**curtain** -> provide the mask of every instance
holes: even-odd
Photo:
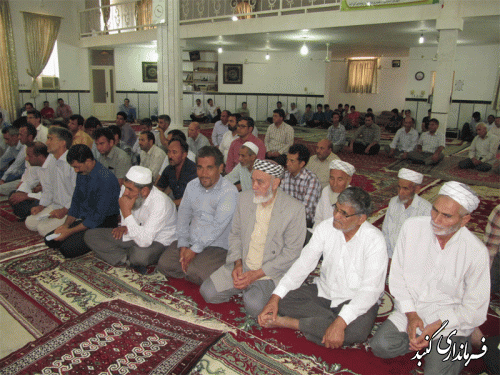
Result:
[[[45,67],[51,55],[58,33],[61,21],[61,17],[30,13],[26,12],[22,12],[24,17],[25,32],[25,36],[29,66],[28,75],[32,77],[33,81],[31,91],[31,97],[35,98],[38,94],[38,84],[36,79],[41,73]]]
[[[139,26],[148,25],[152,24],[152,0],[143,0],[141,1],[136,3],[136,12],[137,20],[136,25]],[[152,28],[150,27],[148,28],[143,28],[146,29]]]
[[[101,0],[101,10],[103,18],[104,26],[104,31],[107,31],[108,29],[108,24],[110,16],[110,9],[109,4],[110,6],[110,0]]]
[[[500,68],[498,71],[493,99],[491,104],[494,110],[498,112],[500,111]]]
[[[241,1],[236,7],[235,13],[238,14],[251,13],[252,11],[252,6],[246,1]],[[244,19],[249,19],[253,17],[252,15],[247,15],[243,16],[238,16],[238,18],[239,20]]]
[[[346,91],[348,93],[376,93],[377,85],[378,59],[357,60],[349,59],[348,64],[348,75]]]
[[[13,35],[13,31],[9,4],[7,0],[0,0],[0,56],[2,56],[2,62],[0,65],[0,107],[4,109],[8,112],[10,120],[13,121],[17,116],[17,110],[19,107],[19,90],[17,64]]]

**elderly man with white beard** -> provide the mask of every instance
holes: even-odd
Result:
[[[220,303],[228,301],[232,295],[242,293],[244,305],[248,315],[256,318],[269,299],[274,289],[287,270],[299,256],[303,245],[306,233],[305,209],[303,204],[278,188],[285,169],[274,161],[258,159],[254,161],[252,176],[252,191],[243,191],[240,195],[237,209],[234,215],[229,240],[229,249],[225,265],[216,270],[201,286],[200,292],[208,303]]]
[[[405,220],[411,217],[424,216],[430,216],[432,205],[427,201],[418,195],[423,179],[422,174],[406,168],[401,168],[398,174],[398,195],[394,197],[390,200],[383,224],[382,231],[386,240],[389,259],[392,257],[398,235]]]
[[[422,217],[410,218],[404,223],[396,243],[389,279],[389,289],[395,300],[395,310],[379,328],[370,343],[373,353],[380,358],[393,358],[414,351],[426,350],[413,357],[420,360],[425,355],[424,374],[459,374],[470,358],[470,334],[485,321],[489,304],[490,286],[488,251],[483,243],[465,227],[471,218],[471,214],[479,205],[479,198],[466,184],[451,181],[444,184],[431,210],[431,217]]]
[[[129,264],[140,273],[145,273],[147,265],[156,264],[165,248],[177,239],[176,231],[177,213],[175,205],[171,199],[153,185],[152,172],[147,168],[139,166],[132,166],[126,175],[121,191],[119,202],[121,217],[121,226],[113,229],[109,228],[95,229],[87,231],[84,238],[87,245],[92,249],[96,256],[114,266],[124,264]]]

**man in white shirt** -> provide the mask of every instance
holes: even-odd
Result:
[[[224,163],[228,162],[227,161],[228,155],[231,144],[234,140],[238,139],[237,128],[238,119],[242,117],[236,114],[231,114],[228,118],[228,131],[224,134],[221,142],[219,148],[223,154],[224,158]]]
[[[51,178],[46,183],[42,191],[42,195],[40,199],[39,205],[31,209],[31,216],[28,216],[25,222],[26,226],[29,230],[36,231],[43,236],[56,229],[64,223],[71,204],[73,194],[76,184],[76,179],[77,175],[66,159],[68,149],[72,143],[72,136],[70,131],[64,128],[58,127],[51,127],[48,132],[47,145],[48,152],[53,155],[48,157],[55,159],[49,168],[49,174]]]
[[[384,289],[388,261],[384,238],[381,232],[366,220],[372,209],[371,197],[359,187],[349,187],[340,194],[334,209],[334,219],[324,221],[318,226],[311,239],[299,257],[281,280],[270,299],[257,319],[262,327],[290,328],[301,331],[307,339],[328,348],[337,348],[366,340],[372,329],[378,310],[378,300]],[[311,285],[301,284],[315,268],[323,255],[320,274]]]
[[[155,145],[155,138],[152,132],[148,131],[141,131],[139,138],[139,145],[141,149],[140,156],[140,166],[148,168],[152,171],[154,177],[160,174],[160,169],[166,156],[165,152]]]
[[[221,119],[221,114],[220,107],[215,105],[212,98],[209,98],[207,101],[208,106],[207,109],[207,114],[209,121],[209,122],[216,123]]]
[[[290,110],[286,113],[285,122],[290,125],[295,127],[298,123],[299,118],[300,120],[300,113],[295,103],[291,103],[290,106]]]
[[[494,125],[488,130],[488,134],[491,135],[493,135],[500,139],[500,116],[497,116],[495,119]]]
[[[481,172],[488,172],[492,167],[493,162],[495,162],[498,147],[500,139],[489,133],[485,124],[481,122],[476,125],[476,131],[477,135],[472,142],[469,151],[469,158],[463,160],[458,163],[459,168],[464,169],[474,169]]]
[[[445,158],[442,152],[445,147],[445,140],[443,135],[436,133],[439,126],[439,121],[433,118],[429,122],[429,131],[422,133],[417,143],[417,149],[408,154],[408,158],[415,164],[435,165]]]
[[[429,374],[459,374],[470,355],[470,334],[486,320],[490,293],[489,256],[486,246],[464,226],[471,220],[471,214],[479,205],[479,198],[466,184],[450,181],[443,185],[432,208],[431,217],[418,217],[408,219],[403,225],[397,241],[389,277],[389,289],[395,300],[395,310],[378,329],[370,343],[373,353],[380,358],[392,358],[414,351],[426,350],[418,359],[425,357],[424,373]],[[452,358],[446,358],[453,346]]]
[[[145,118],[140,121],[140,132],[147,131],[151,132],[154,136],[155,138],[155,142],[154,144],[158,147],[162,148],[161,138],[160,135],[160,131],[157,129],[153,129],[153,125],[151,120],[149,118]],[[139,139],[137,139],[133,147],[132,148],[132,152],[137,153],[135,154],[140,154],[141,149],[139,143]]]
[[[413,127],[415,123],[413,117],[406,117],[403,121],[403,127],[398,130],[395,135],[393,140],[390,145],[385,145],[385,150],[389,158],[396,157],[401,159],[405,159],[408,157],[408,153],[413,151],[417,145],[418,137],[418,133]]]
[[[410,217],[425,216],[430,216],[432,205],[427,201],[418,195],[423,179],[423,175],[410,169],[402,168],[398,174],[398,195],[394,197],[390,200],[382,228],[383,233],[386,241],[389,258],[392,258],[393,253],[399,233],[404,222]]]
[[[306,168],[313,172],[317,176],[323,190],[329,183],[330,164],[333,160],[340,159],[337,155],[333,153],[333,146],[332,142],[327,139],[322,139],[317,143],[316,148],[316,155],[311,156],[306,166]]]
[[[96,256],[114,266],[121,264],[128,263],[141,273],[145,273],[145,266],[157,263],[159,258],[167,246],[177,239],[176,230],[177,215],[176,208],[171,199],[153,185],[152,175],[150,169],[139,166],[133,166],[126,175],[121,191],[119,202],[122,225],[116,228],[98,228],[86,231],[84,238],[85,243],[92,249]]]
[[[343,192],[351,183],[353,174],[355,173],[355,167],[349,163],[338,159],[339,160],[334,160],[329,164],[330,172],[329,185],[323,188],[315,213],[313,232],[321,222],[325,220],[333,217],[333,208],[338,198],[339,194]]]
[[[212,142],[214,146],[219,147],[222,141],[224,135],[228,130],[228,122],[229,116],[232,114],[227,110],[225,110],[221,112],[220,120],[215,123],[212,134]]]
[[[196,99],[196,104],[193,108],[192,113],[190,116],[193,121],[196,122],[204,122],[209,119],[206,115],[206,111],[204,107],[203,107],[201,103],[201,99]]]
[[[44,143],[46,143],[47,140],[48,128],[41,123],[42,119],[41,113],[38,111],[33,109],[33,110],[28,111],[27,115],[27,119],[28,123],[30,123],[36,128],[37,132],[37,134],[34,140],[34,142],[38,141]]]

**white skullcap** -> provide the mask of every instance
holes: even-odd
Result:
[[[355,172],[355,167],[349,163],[341,160],[336,159],[336,160],[331,161],[330,166],[329,164],[329,169],[334,169],[343,171],[349,175],[350,176],[352,176]]]
[[[406,168],[401,168],[398,174],[398,178],[410,181],[418,185],[422,184],[423,178],[423,174],[414,171]]]
[[[253,166],[253,169],[262,171],[273,176],[281,179],[283,177],[284,169],[282,166],[273,161],[269,160],[264,160],[256,159]]]
[[[444,195],[448,196],[454,200],[462,206],[466,210],[470,213],[474,211],[478,206],[480,201],[476,194],[472,191],[468,185],[454,181],[450,181],[445,183],[439,191],[439,195]]]
[[[253,143],[249,141],[247,141],[241,146],[244,146],[250,149],[257,155],[259,151],[259,150],[258,146]]]
[[[126,175],[126,178],[131,181],[138,184],[145,185],[150,184],[152,181],[152,174],[151,170],[145,167],[139,166],[132,166],[129,170]]]

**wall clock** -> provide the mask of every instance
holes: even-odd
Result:
[[[421,71],[417,72],[415,75],[415,79],[418,81],[424,80],[423,79],[425,76],[423,72]]]

